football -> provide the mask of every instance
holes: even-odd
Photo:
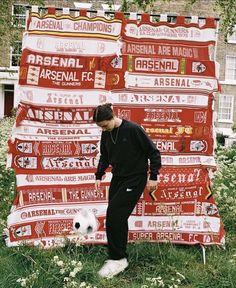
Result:
[[[93,212],[89,210],[82,209],[82,210],[75,215],[73,219],[73,229],[75,233],[75,234],[84,235],[91,234],[97,231],[99,226],[99,222]]]

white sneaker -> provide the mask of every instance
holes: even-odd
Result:
[[[128,262],[126,258],[122,258],[124,259],[116,260],[109,260],[105,261],[105,263],[99,271],[98,273],[101,277],[109,279],[116,275],[125,270],[125,269],[128,265]]]

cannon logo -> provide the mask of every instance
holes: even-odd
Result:
[[[120,57],[115,57],[111,62],[111,66],[114,68],[122,68],[122,58]]]
[[[199,74],[204,72],[206,69],[206,67],[203,63],[199,62],[193,62],[192,65],[192,72],[199,73]]]
[[[18,143],[17,146],[17,150],[23,153],[32,153],[32,143],[20,142],[22,143]]]
[[[37,169],[37,157],[16,157],[15,160],[15,165],[18,167],[28,169]]]
[[[190,151],[195,152],[199,151],[200,152],[208,151],[207,150],[208,146],[206,141],[202,140],[192,140],[190,143]]]
[[[218,214],[218,210],[216,205],[212,203],[209,203],[206,202],[202,203],[201,211],[202,209],[202,214],[207,215],[213,215]]]
[[[98,148],[97,145],[90,143],[85,143],[87,144],[82,144],[81,146],[82,154],[90,154],[98,150],[96,149]]]
[[[17,238],[27,236],[31,236],[32,234],[31,225],[25,225],[27,226],[22,226],[16,229],[12,228],[13,232],[14,238]]]

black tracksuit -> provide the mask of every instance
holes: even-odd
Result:
[[[118,260],[127,257],[126,250],[128,234],[128,219],[143,192],[146,185],[148,166],[150,166],[150,180],[157,180],[157,175],[161,165],[161,158],[158,150],[152,141],[140,126],[132,122],[123,119],[121,125],[110,132],[106,131],[102,132],[100,151],[101,154],[96,174],[96,179],[101,180],[108,166],[111,165],[113,175],[110,186],[107,212],[106,219],[106,228],[108,243],[109,259]]]

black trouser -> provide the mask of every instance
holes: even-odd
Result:
[[[147,180],[147,174],[141,174],[128,177],[119,177],[113,176],[111,182],[109,190],[109,198],[106,219],[106,229],[108,244],[109,259],[118,260],[127,257],[126,249],[128,238],[128,219],[144,190]]]

